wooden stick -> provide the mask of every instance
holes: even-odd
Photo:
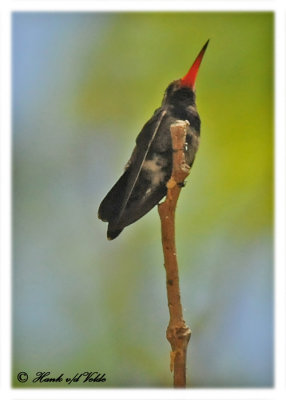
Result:
[[[171,372],[174,371],[174,387],[186,387],[186,355],[188,343],[191,335],[191,330],[184,322],[180,295],[178,266],[176,254],[175,239],[175,211],[178,198],[185,179],[189,175],[190,168],[185,162],[184,148],[186,140],[186,132],[188,121],[177,121],[171,125],[171,132],[173,152],[173,166],[172,175],[167,184],[168,189],[166,199],[164,202],[158,205],[158,209],[161,221],[162,243],[164,255],[164,262],[166,273],[167,294],[170,319],[166,334],[167,338],[171,345],[172,350],[170,356],[170,366]]]

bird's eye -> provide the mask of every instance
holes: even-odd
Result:
[[[184,87],[182,87],[174,93],[176,100],[183,100],[192,99],[193,97],[193,95],[192,91],[188,88]]]

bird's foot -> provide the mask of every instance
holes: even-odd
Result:
[[[186,181],[182,181],[184,182],[178,182],[177,185],[178,187],[182,188],[186,186]]]

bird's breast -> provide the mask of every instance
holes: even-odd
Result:
[[[150,182],[151,186],[156,186],[160,185],[165,182],[170,168],[171,160],[168,160],[167,158],[160,154],[154,153],[149,159],[145,160],[142,166],[142,168],[146,177]]]

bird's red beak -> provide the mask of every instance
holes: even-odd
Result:
[[[195,86],[195,83],[198,71],[205,52],[207,48],[209,41],[210,40],[208,40],[203,47],[188,72],[181,80],[181,84],[182,86],[186,86],[194,90]]]

